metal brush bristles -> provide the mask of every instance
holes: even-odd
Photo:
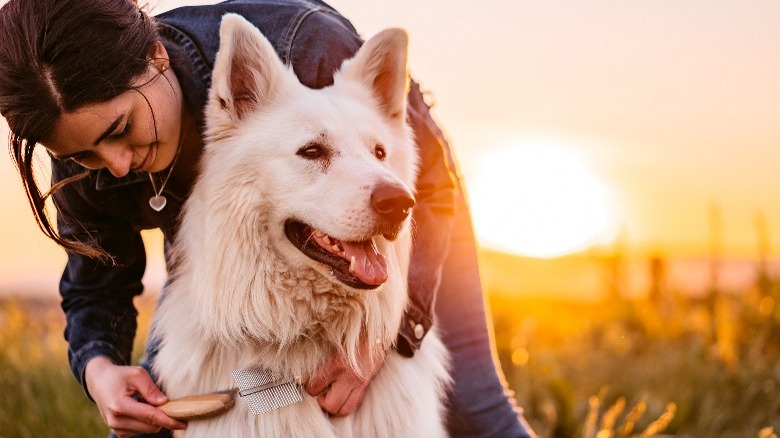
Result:
[[[294,380],[285,381],[275,378],[270,371],[259,367],[252,367],[231,372],[239,390],[239,394],[246,402],[251,412],[255,415],[267,412],[302,401],[301,386]]]

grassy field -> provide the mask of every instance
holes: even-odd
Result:
[[[671,294],[636,301],[612,297],[594,303],[510,298],[508,293],[491,294],[498,352],[505,375],[529,421],[541,436],[601,438],[625,436],[650,436],[656,433],[682,437],[773,437],[780,424],[780,284],[767,281],[739,293],[715,293],[698,301]],[[64,318],[55,301],[0,300],[0,437],[103,437],[108,433],[95,407],[88,401],[68,370],[66,347],[62,337]],[[140,302],[142,331],[136,348],[138,356],[152,306],[149,297]]]
[[[528,419],[540,435],[554,437],[596,437],[631,436],[666,423],[664,434],[682,437],[770,437],[780,428],[780,316],[778,284],[770,283],[738,294],[718,293],[696,300],[670,295],[656,300],[623,300],[614,298],[592,303],[537,301],[492,297],[497,347],[506,377]],[[633,424],[633,433],[623,429],[626,423]]]
[[[0,438],[50,438],[69,438],[108,437],[108,430],[93,403],[89,401],[73,376],[68,366],[66,344],[63,338],[65,319],[56,300],[28,300],[6,299],[0,301]],[[140,335],[135,348],[136,362],[141,354],[143,341],[148,327],[152,306],[151,297],[145,297],[138,302],[142,312],[139,318]]]
[[[27,301],[0,301],[0,437],[8,438],[25,437],[107,437],[108,430],[94,406],[86,397],[72,376],[67,364],[66,346],[62,336],[64,318],[55,301]]]

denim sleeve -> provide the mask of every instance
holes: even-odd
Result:
[[[409,285],[410,301],[402,322],[398,340],[398,352],[410,358],[420,346],[423,339],[433,325],[433,309],[440,283],[443,264],[448,251],[455,213],[455,203],[458,186],[448,143],[430,113],[430,109],[424,100],[417,83],[412,80],[408,96],[408,121],[413,129],[420,157],[420,166],[416,186],[416,196],[417,204],[413,212],[413,245],[408,279]]]
[[[290,47],[289,62],[302,85],[315,89],[319,89],[333,84],[333,75],[340,67],[343,61],[354,56],[362,42],[352,25],[344,18],[338,14],[319,9],[310,11],[300,24]]]
[[[412,81],[408,97],[408,121],[413,130],[421,161],[416,188],[416,205],[413,215],[413,247],[408,281],[410,298],[400,329],[397,346],[399,353],[408,357],[412,356],[433,324],[433,307],[441,278],[442,265],[447,252],[455,211],[455,200],[458,187],[449,150],[449,146],[442,132],[432,118],[429,107],[424,101],[418,85]],[[314,12],[303,22],[297,32],[291,52],[290,60],[294,70],[303,84],[313,88],[321,88],[332,84],[332,76],[344,59],[352,57],[362,43],[349,22],[339,16],[322,12]]]
[[[76,240],[93,239],[96,244],[114,256],[113,261],[102,261],[69,252],[67,263],[60,282],[61,305],[66,315],[65,339],[68,343],[68,357],[72,372],[89,396],[85,380],[85,368],[89,360],[97,356],[105,356],[116,364],[125,365],[130,363],[133,343],[137,325],[136,319],[137,313],[132,299],[143,291],[141,280],[146,263],[144,246],[139,232],[122,219],[101,217],[96,207],[90,205],[81,189],[87,185],[79,182],[65,187],[57,193],[58,203],[64,206],[58,214],[58,229],[63,237]],[[57,181],[57,168],[53,165],[55,177]]]

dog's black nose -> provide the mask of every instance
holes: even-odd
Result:
[[[415,205],[415,200],[411,193],[404,187],[400,185],[388,183],[381,183],[373,189],[371,196],[371,205],[375,212],[384,220],[395,222],[400,222],[408,216],[411,208]]]

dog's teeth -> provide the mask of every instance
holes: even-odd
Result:
[[[356,265],[356,260],[355,256],[352,256],[351,258],[349,270],[350,273],[354,273]]]
[[[335,253],[340,253],[341,251],[340,247],[337,245],[332,245],[331,248]]]
[[[330,244],[331,244],[330,237],[324,234],[322,232],[320,237],[322,237],[325,243]]]

